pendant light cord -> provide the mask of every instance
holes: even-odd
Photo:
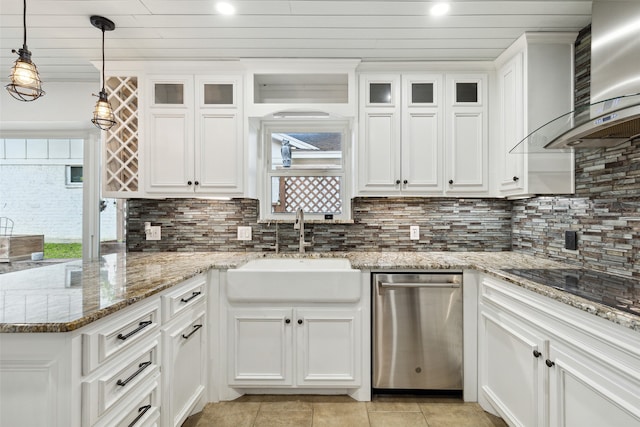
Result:
[[[27,5],[26,4],[26,0],[23,0],[23,47],[26,51],[27,49],[27,36],[26,17],[26,9]]]
[[[103,25],[102,28],[102,78],[102,91],[105,92],[105,40],[105,29]]]

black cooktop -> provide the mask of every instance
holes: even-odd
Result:
[[[504,269],[505,272],[579,296],[588,300],[636,315],[640,315],[640,281],[630,278],[623,277],[586,269]]]

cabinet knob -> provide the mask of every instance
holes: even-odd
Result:
[[[533,350],[533,353],[534,357],[538,358],[539,357],[543,354],[541,353],[537,350]]]
[[[405,179],[403,182],[403,184],[406,184],[404,185],[408,184],[408,180]]]
[[[555,364],[554,362],[548,359],[545,362],[546,365],[550,368],[554,366]]]
[[[395,181],[396,185],[399,185],[401,182],[399,179]]]
[[[454,183],[454,182],[452,179],[447,182],[450,184],[450,185]]]
[[[187,181],[187,183],[190,187],[192,185],[192,181]]]
[[[519,177],[515,176],[513,178],[514,183],[515,181],[516,183],[519,179]]]
[[[304,324],[303,323],[303,320],[302,319],[298,319],[297,323],[300,325]]]
[[[286,317],[285,322],[286,324],[290,324],[291,323],[291,319],[287,318]]]
[[[194,184],[194,185],[198,186],[196,185],[199,185],[199,181],[195,181]]]

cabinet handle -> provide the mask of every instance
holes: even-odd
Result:
[[[192,185],[192,181],[187,181],[187,183],[190,187]]]
[[[291,323],[291,319],[287,318],[286,317],[285,322],[286,324],[290,324]]]
[[[202,293],[199,291],[195,291],[197,292],[193,292],[191,296],[185,299],[186,298],[181,298],[180,302],[185,303],[187,303]]]
[[[541,353],[537,350],[533,350],[533,353],[534,357],[538,358],[539,357],[543,354]]]
[[[152,321],[142,321],[144,322],[140,322],[138,328],[137,328],[130,332],[124,335],[122,333],[117,336],[117,338],[121,340],[125,340],[132,336],[133,335],[139,332],[146,327],[152,324]]]
[[[554,362],[548,359],[545,362],[546,365],[550,368],[554,366],[555,364]]]
[[[196,185],[199,185],[199,181],[195,181],[194,184],[194,185],[198,186]]]
[[[139,408],[138,410],[139,414],[138,415],[128,426],[129,427],[133,427],[145,414],[152,406],[150,405],[146,405],[144,406]]]
[[[403,184],[406,184],[404,185],[408,184],[408,180],[405,179],[403,182]]]
[[[454,182],[452,179],[448,181],[448,182],[451,186]]]
[[[303,320],[302,319],[298,319],[297,323],[300,325],[304,324],[303,323]]]
[[[515,176],[513,178],[514,183],[515,181],[516,183],[519,179],[519,177]]]
[[[399,179],[395,181],[396,185],[399,185],[401,183],[401,179],[400,181]]]
[[[139,364],[139,369],[129,376],[127,379],[123,380],[119,379],[116,384],[119,386],[125,386],[132,380],[149,366],[153,363],[149,360],[148,362],[144,362]]]
[[[198,325],[193,325],[193,329],[194,328],[189,334],[182,334],[182,338],[187,339],[188,339],[200,329],[204,325],[200,324],[196,324]]]

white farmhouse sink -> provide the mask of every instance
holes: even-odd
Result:
[[[352,269],[350,262],[346,259],[332,258],[265,258],[250,261],[239,268],[227,270],[227,297],[229,301],[256,302],[260,301],[273,302],[357,302],[361,299],[360,271]]]

